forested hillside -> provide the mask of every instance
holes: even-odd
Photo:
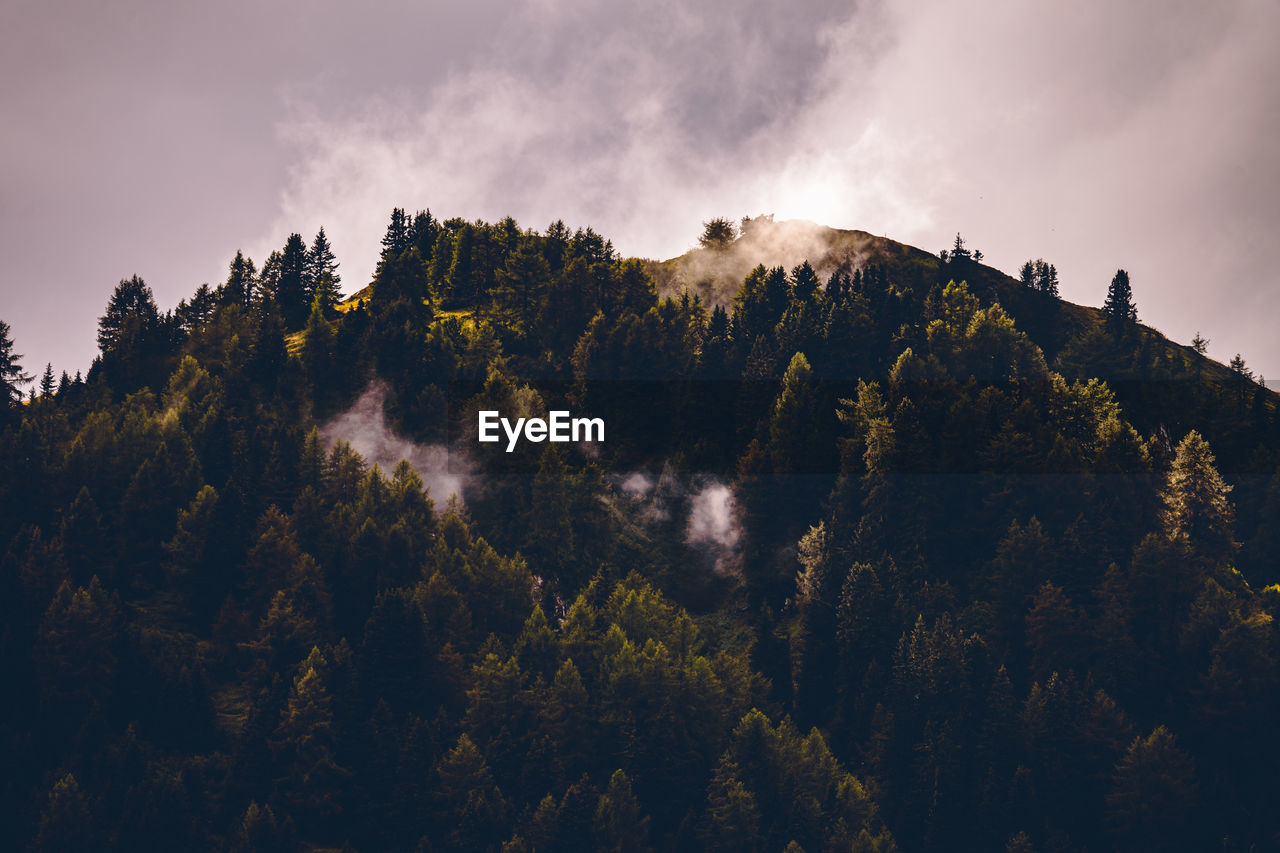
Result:
[[[449,220],[394,210],[374,280],[348,300],[328,238],[293,236],[260,266],[237,253],[226,278],[164,311],[138,276],[119,281],[99,323],[100,356],[85,377],[45,370],[28,397],[19,336],[0,322],[0,658],[6,686],[0,718],[4,846],[32,850],[729,850],[740,851],[1095,850],[1263,850],[1280,846],[1279,746],[1269,731],[1280,694],[1280,407],[1239,358],[1227,368],[1139,323],[1142,283],[1119,270],[1101,310],[1062,302],[1053,265],[1030,260],[1017,280],[990,268],[961,241],[936,255],[866,234],[761,218],[707,223],[700,249],[663,263],[624,258],[594,230]],[[532,418],[560,408],[604,418],[604,443],[479,445],[474,430],[479,409]],[[405,446],[445,448],[460,495],[430,493],[431,471],[360,457],[356,402],[373,400]]]

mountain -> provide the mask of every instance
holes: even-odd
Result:
[[[835,229],[805,220],[775,221],[771,216],[745,220],[738,238],[720,248],[701,247],[664,261],[644,261],[660,296],[676,296],[686,290],[698,295],[707,305],[732,305],[744,278],[758,264],[790,270],[807,261],[824,282],[835,272],[848,274],[871,265],[891,270],[895,281],[912,288],[925,288],[947,273],[947,265],[937,254],[860,230]],[[987,295],[1019,319],[1025,317],[1032,326],[1045,312],[1045,305],[1018,280],[990,266],[974,262],[966,268],[968,284],[977,292]],[[1228,382],[1235,378],[1229,367],[1197,354],[1191,347],[1168,340],[1155,329],[1141,326],[1157,359],[1180,363],[1185,370],[1199,364],[1203,375],[1215,381]],[[1060,300],[1054,308],[1060,319],[1058,338],[1036,339],[1042,349],[1052,349],[1055,340],[1079,338],[1105,325],[1101,310]]]
[[[36,850],[1135,850],[1272,849],[1280,835],[1279,746],[1268,734],[1280,690],[1280,408],[1241,365],[1226,369],[1134,322],[1120,275],[1111,312],[1073,305],[986,266],[960,242],[936,255],[864,233],[761,218],[708,230],[705,247],[662,263],[621,257],[604,234],[554,223],[544,231],[393,211],[374,281],[339,304],[328,243],[295,235],[260,270],[238,253],[225,282],[163,311],[138,276],[120,282],[107,301],[94,368],[19,405],[0,394],[0,785],[0,817],[12,846]],[[559,411],[589,427],[579,440],[553,440]],[[4,377],[24,374],[0,323]]]
[[[766,216],[745,219],[736,240],[718,247],[699,247],[667,261],[644,261],[660,295],[674,298],[687,291],[698,296],[705,304],[732,307],[744,279],[757,264],[790,270],[807,261],[824,282],[833,274],[849,274],[868,267],[882,270],[898,287],[922,302],[932,286],[953,278],[964,281],[983,301],[998,303],[1045,353],[1051,367],[1070,379],[1107,379],[1124,404],[1129,418],[1144,430],[1179,435],[1194,427],[1232,445],[1224,448],[1227,464],[1241,473],[1270,473],[1248,463],[1253,446],[1236,448],[1235,429],[1215,427],[1217,405],[1207,399],[1188,407],[1204,387],[1218,387],[1229,398],[1241,384],[1242,374],[1195,351],[1193,347],[1170,340],[1157,330],[1140,323],[1134,327],[1132,339],[1119,348],[1106,332],[1106,319],[1101,309],[1071,303],[1029,290],[1021,281],[969,257],[955,267],[934,253],[862,231],[831,228],[803,220],[776,221]],[[1250,383],[1248,394],[1260,398],[1258,404],[1274,412],[1280,400],[1274,392]]]

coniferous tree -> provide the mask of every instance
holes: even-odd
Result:
[[[279,270],[274,282],[273,296],[288,329],[293,330],[301,328],[305,321],[312,301],[308,294],[307,268],[308,264],[307,249],[300,234],[295,233],[290,235],[279,257]]]
[[[500,834],[507,807],[502,792],[494,782],[489,766],[483,755],[465,732],[440,762],[437,772],[440,781],[439,796],[449,818],[450,830],[444,841],[448,849],[467,850],[495,843],[505,836]]]
[[[119,661],[117,641],[120,629],[120,608],[118,596],[103,589],[95,575],[87,587],[73,588],[69,582],[64,582],[49,605],[40,624],[36,656],[47,713],[68,724],[79,725],[90,711],[102,712],[115,694]]]
[[[307,292],[310,301],[320,300],[322,310],[328,315],[342,299],[339,287],[341,279],[337,271],[339,265],[322,226],[314,239],[305,259]]]
[[[1111,790],[1106,799],[1108,819],[1112,827],[1117,849],[1159,851],[1188,849],[1189,844],[1194,847],[1194,838],[1189,838],[1186,833],[1189,826],[1194,826],[1193,817],[1198,800],[1193,761],[1178,747],[1175,737],[1161,725],[1145,738],[1137,736],[1117,766]]]
[[[525,238],[508,258],[503,268],[496,274],[497,290],[495,297],[498,318],[508,325],[527,331],[530,327],[535,316],[536,308],[551,278],[551,271],[535,240]]]
[[[13,351],[14,343],[10,335],[10,326],[0,319],[0,396],[4,404],[1,408],[6,409],[22,400],[22,392],[19,386],[31,381],[33,377],[24,372],[20,363],[21,355]]]
[[[337,336],[333,326],[326,317],[322,296],[317,293],[305,330],[303,356],[303,363],[312,388],[313,397],[320,409],[325,412],[334,396],[332,384],[332,374],[335,368]]]
[[[1038,289],[1042,292],[1056,298],[1059,296],[1059,287],[1058,276],[1056,268],[1053,264],[1049,264],[1044,267],[1043,275],[1040,280]]]
[[[121,280],[109,300],[106,312],[99,320],[98,341],[99,347],[104,356],[119,351],[136,352],[149,337],[157,331],[160,321],[160,316],[151,290],[139,276],[135,275],[129,279]]]
[[[393,209],[387,230],[382,239],[382,260],[395,257],[409,248],[410,244],[410,223],[403,208],[397,207]]]
[[[481,295],[479,272],[476,267],[476,245],[478,241],[475,226],[465,223],[457,234],[450,268],[447,277],[447,291],[451,298],[462,304],[476,305]]]
[[[228,278],[219,290],[222,303],[238,305],[247,312],[256,298],[255,290],[257,274],[253,261],[245,256],[238,250],[230,265]]]
[[[1209,556],[1225,561],[1232,555],[1238,546],[1234,538],[1235,514],[1228,495],[1233,487],[1226,484],[1216,468],[1214,456],[1207,442],[1194,429],[1180,443],[1165,487],[1161,494],[1163,506],[1161,518],[1166,534],[1171,538],[1186,538],[1193,546]]]
[[[1135,326],[1137,321],[1137,310],[1133,298],[1132,290],[1128,273],[1121,268],[1114,276],[1109,287],[1107,297],[1102,309],[1109,327],[1116,336],[1125,334]]]
[[[329,664],[316,647],[302,662],[271,742],[285,775],[280,783],[290,804],[296,812],[312,821],[330,820],[341,813],[340,783],[347,771],[337,764],[334,753],[336,738],[331,697],[323,676]]]
[[[1019,276],[1020,282],[1026,289],[1036,289],[1036,263],[1028,259],[1021,267],[1019,271]]]
[[[143,385],[158,385],[164,376],[162,358],[164,354],[163,319],[158,310],[151,290],[140,277],[135,275],[118,284],[109,300],[106,312],[99,320],[98,342],[102,355],[102,368],[112,386],[119,391],[131,392]]]
[[[1019,274],[1022,285],[1028,289],[1044,293],[1055,297],[1059,297],[1059,288],[1057,271],[1055,266],[1047,263],[1041,258],[1034,261],[1029,260],[1024,263]]]
[[[620,769],[614,772],[605,791],[601,793],[595,815],[594,832],[596,849],[616,853],[641,853],[651,849],[648,842],[650,819],[642,813],[641,806],[633,794],[631,783],[625,772]]]
[[[703,248],[721,250],[727,248],[737,236],[737,229],[732,221],[722,217],[717,217],[703,223],[704,229],[699,241]]]
[[[52,853],[73,853],[93,848],[98,840],[93,822],[89,800],[81,789],[74,775],[68,773],[54,784],[40,818],[39,830],[35,840],[35,848]]]
[[[424,262],[430,263],[440,225],[432,216],[429,209],[418,211],[414,216],[409,231],[409,244],[418,249],[420,255]]]
[[[55,389],[55,382],[53,370],[51,363],[47,363],[46,368],[39,383],[40,395],[43,399],[48,399],[52,397]]]

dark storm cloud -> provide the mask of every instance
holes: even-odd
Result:
[[[1280,295],[1266,252],[1278,212],[1280,170],[1269,150],[1280,124],[1280,17],[1274,2],[953,2],[918,0],[892,3],[620,3],[538,0],[440,9],[393,3],[352,9],[324,2],[208,7],[203,13],[139,4],[59,10],[47,4],[17,6],[5,34],[3,170],[6,277],[0,303],[31,363],[87,364],[91,329],[114,280],[137,271],[169,306],[203,280],[218,280],[237,246],[260,258],[295,229],[309,235],[323,223],[335,242],[349,291],[367,282],[388,211],[394,205],[491,220],[507,214],[539,229],[555,218],[597,227],[628,253],[668,257],[691,245],[704,218],[767,212],[874,231],[936,250],[960,230],[1006,271],[1040,255],[1058,264],[1066,298],[1097,305],[1115,268],[1130,269],[1142,318],[1183,342],[1200,329],[1220,359],[1241,350],[1256,369],[1280,375],[1280,347],[1270,329]]]

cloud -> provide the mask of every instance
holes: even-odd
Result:
[[[402,459],[407,461],[423,481],[438,510],[443,512],[449,499],[454,496],[462,499],[465,486],[472,476],[470,461],[459,448],[452,449],[443,445],[419,445],[395,434],[386,423],[384,407],[388,390],[384,383],[374,381],[347,411],[339,414],[320,428],[321,436],[328,446],[344,440],[370,464],[377,464],[388,477]]]
[[[1097,0],[974,3],[918,0],[894,3],[659,3],[640,5],[542,0],[505,17],[445,74],[351,113],[317,103],[296,106],[280,133],[297,154],[275,231],[328,229],[344,262],[344,283],[353,290],[368,280],[391,206],[494,220],[510,213],[527,227],[542,228],[554,218],[597,228],[628,254],[666,258],[691,247],[705,218],[766,212],[879,233],[933,250],[959,230],[996,265],[1012,271],[1027,257],[1045,257],[1058,265],[1067,299],[1098,305],[1116,267],[1130,269],[1142,318],[1184,342],[1198,329],[1215,341],[1214,354],[1228,357],[1237,350],[1280,373],[1280,345],[1257,318],[1276,315],[1280,301],[1262,248],[1280,209],[1280,170],[1268,150],[1280,124],[1280,91],[1268,82],[1280,74],[1280,6],[1261,0],[1110,3]]]

